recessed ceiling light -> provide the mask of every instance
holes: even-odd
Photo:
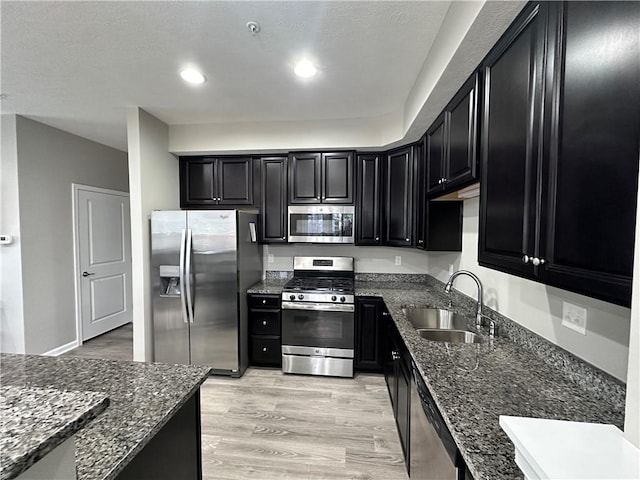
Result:
[[[315,75],[317,71],[316,67],[307,59],[303,59],[297,63],[294,69],[295,74],[300,77],[305,78],[309,78]]]
[[[180,75],[182,79],[189,83],[196,84],[203,84],[206,80],[205,76],[200,72],[194,68],[190,67],[180,71]]]

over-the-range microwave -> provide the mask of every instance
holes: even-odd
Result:
[[[288,206],[288,242],[322,243],[354,243],[354,228],[355,206],[308,205]]]

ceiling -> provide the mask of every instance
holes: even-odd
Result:
[[[126,108],[137,105],[169,125],[238,122],[292,122],[314,120],[365,119],[394,115],[401,112],[452,2],[424,1],[393,2],[309,1],[80,2],[12,2],[3,0],[0,5],[1,25],[1,70],[2,114],[15,113],[122,150],[126,150]],[[293,63],[305,55],[317,63],[320,74],[304,81],[292,75]],[[186,85],[177,74],[186,65],[197,65],[209,79],[201,86]],[[253,36],[245,23],[255,20],[262,29]]]

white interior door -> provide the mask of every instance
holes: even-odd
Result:
[[[79,304],[81,339],[84,341],[132,321],[130,221],[129,200],[128,194],[98,189],[77,187],[76,195],[77,282],[79,293]]]

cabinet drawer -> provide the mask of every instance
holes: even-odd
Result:
[[[249,307],[254,308],[280,308],[280,295],[248,295],[248,301]]]
[[[264,365],[281,366],[281,340],[279,336],[251,336],[251,364]]]
[[[257,311],[253,310],[250,315],[251,321],[251,333],[254,335],[269,335],[280,336],[280,312],[270,311]]]

